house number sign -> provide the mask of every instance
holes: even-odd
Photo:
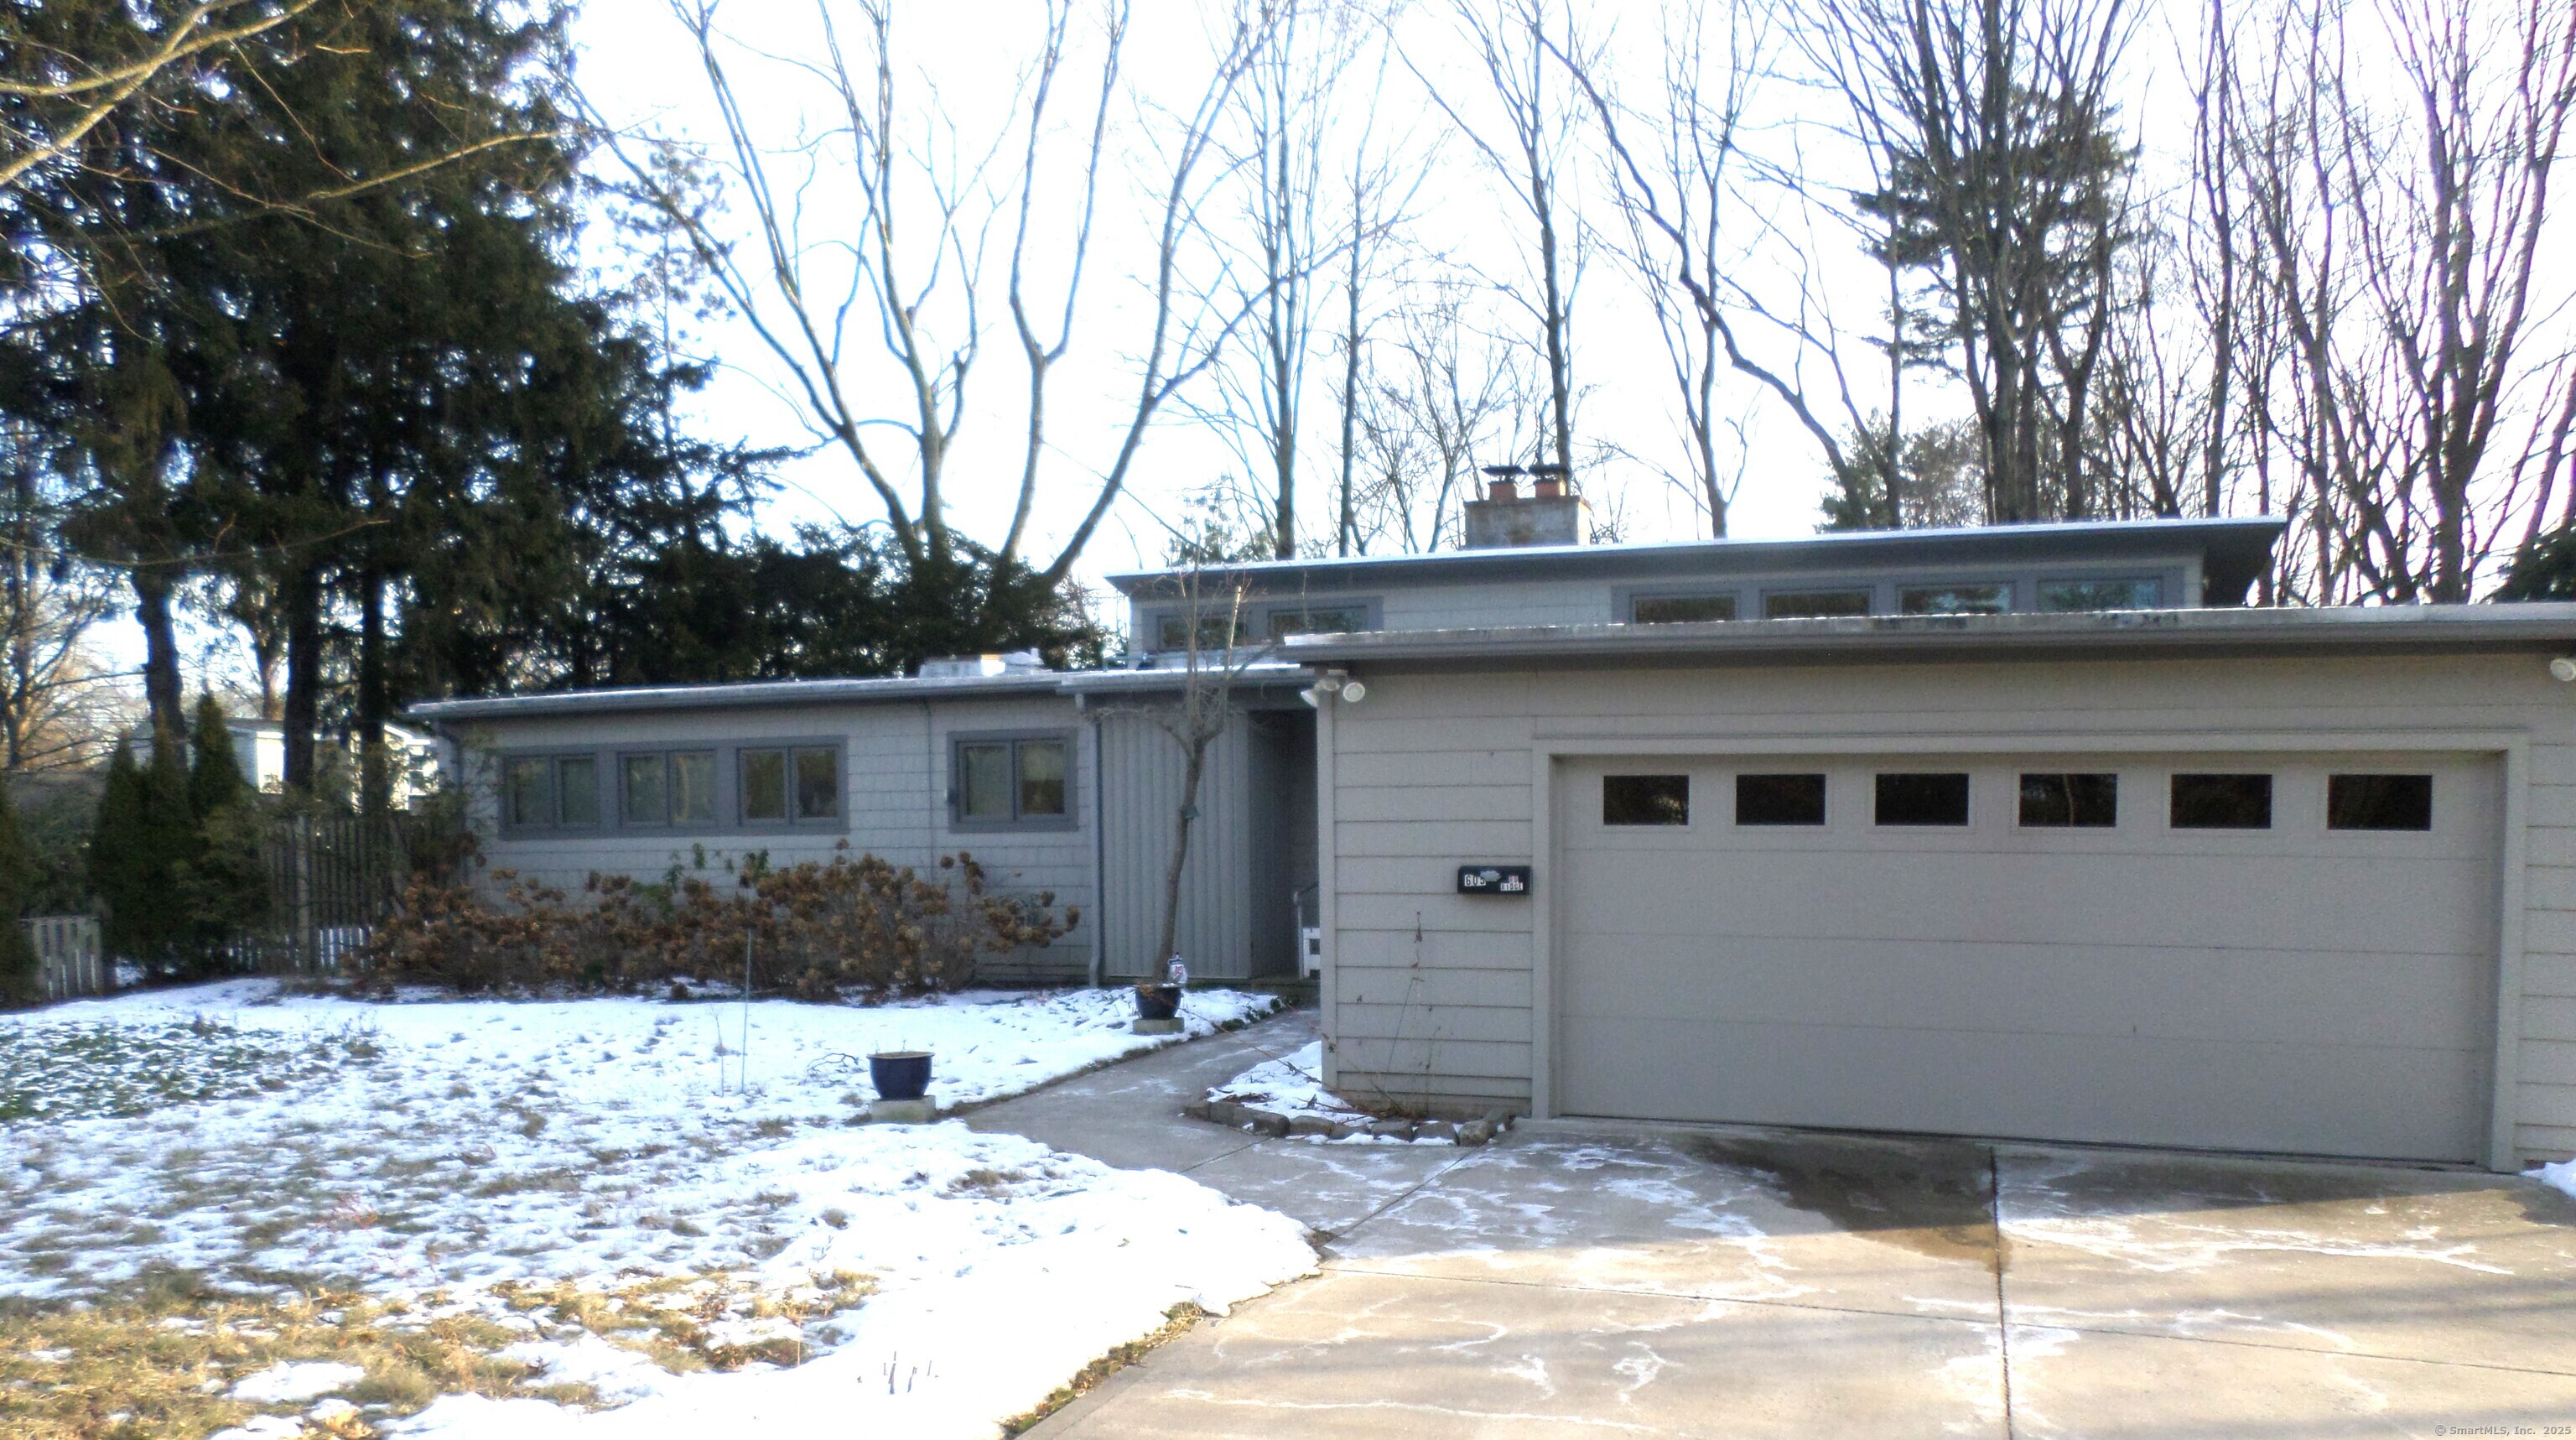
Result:
[[[1457,875],[1457,892],[1463,894],[1504,895],[1526,895],[1530,891],[1532,871],[1529,865],[1468,864],[1460,866]]]

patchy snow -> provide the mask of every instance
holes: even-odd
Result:
[[[2554,1163],[2544,1163],[2526,1174],[2558,1189],[2572,1198],[2576,1198],[2576,1157],[2567,1161]]]
[[[366,1002],[282,995],[268,982],[235,982],[58,1006],[0,1022],[0,1296],[71,1302],[158,1268],[186,1268],[245,1293],[328,1284],[497,1317],[529,1338],[509,1352],[552,1384],[586,1384],[618,1408],[588,1413],[537,1400],[448,1397],[403,1426],[408,1433],[465,1436],[659,1436],[765,1419],[796,1433],[988,1434],[1111,1346],[1153,1329],[1183,1301],[1218,1311],[1312,1267],[1301,1226],[1173,1175],[1124,1171],[961,1124],[861,1125],[869,1050],[927,1048],[936,1055],[931,1095],[945,1105],[991,1100],[1181,1037],[1133,1036],[1129,992],[974,993],[875,1008],[639,1000]],[[728,1276],[750,1292],[825,1297],[794,1322],[771,1307],[736,1305],[706,1326],[701,1348],[758,1356],[736,1368],[677,1376],[578,1326],[531,1324],[508,1304],[509,1283],[567,1281],[603,1291],[647,1277]],[[1272,1009],[1270,997],[1200,989],[1185,1009],[1192,1036]],[[241,1397],[285,1406],[328,1392],[311,1364],[251,1377]]]
[[[1312,1143],[1359,1144],[1455,1144],[1452,1139],[1426,1137],[1411,1140],[1363,1133],[1378,1118],[1322,1085],[1322,1042],[1318,1040],[1282,1056],[1264,1061],[1206,1092],[1208,1101],[1230,1100],[1245,1107],[1296,1118],[1312,1117],[1358,1133],[1291,1136]]]
[[[301,1404],[351,1387],[366,1379],[363,1367],[335,1362],[315,1361],[282,1363],[242,1379],[231,1387],[231,1396],[256,1404]]]

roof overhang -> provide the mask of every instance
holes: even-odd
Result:
[[[1471,669],[1576,666],[1764,664],[1986,659],[2073,660],[2127,656],[2258,655],[2490,651],[2557,653],[2576,651],[2576,602],[2473,605],[2165,610],[2067,614],[2016,613],[1982,616],[1893,616],[1643,625],[1619,624],[1292,636],[1285,653],[1312,666]]]
[[[2266,565],[2286,522],[2276,516],[2019,524],[1938,530],[1837,532],[1773,539],[1736,539],[1643,544],[1512,547],[1411,554],[1262,561],[1190,570],[1166,569],[1111,575],[1108,582],[1133,599],[1175,597],[1185,577],[1196,576],[1201,585],[1241,580],[1258,592],[1347,590],[1389,583],[1435,580],[1457,583],[1481,579],[1650,581],[1667,578],[1720,578],[1850,567],[1942,568],[2013,564],[2071,564],[2193,556],[2201,561],[2208,603],[2237,604]]]
[[[910,677],[784,681],[559,692],[421,702],[405,711],[409,717],[444,725],[569,716],[721,710],[1071,697],[1095,704],[1114,696],[1167,694],[1186,688],[1190,674],[1181,668],[1139,668],[926,679]],[[1312,682],[1313,672],[1300,664],[1263,659],[1236,666],[1231,685],[1249,694],[1300,688]]]

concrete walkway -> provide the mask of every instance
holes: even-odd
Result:
[[[1311,1021],[1294,1016],[1105,1070],[969,1118],[1121,1165],[1171,1168],[1317,1229],[1323,1270],[1175,1340],[1037,1428],[1038,1437],[1726,1435],[2234,1437],[2549,1433],[2576,1424],[2576,1203],[2531,1181],[2469,1173],[1692,1127],[1538,1123],[1485,1150],[1267,1142],[1177,1115],[1205,1086],[1311,1039]]]

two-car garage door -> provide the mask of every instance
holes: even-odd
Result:
[[[2493,1016],[2499,777],[2493,760],[2469,755],[2079,755],[1570,760],[1557,778],[1557,1106],[1562,1113],[1913,1131],[2438,1160],[2474,1159],[2485,1130]]]

